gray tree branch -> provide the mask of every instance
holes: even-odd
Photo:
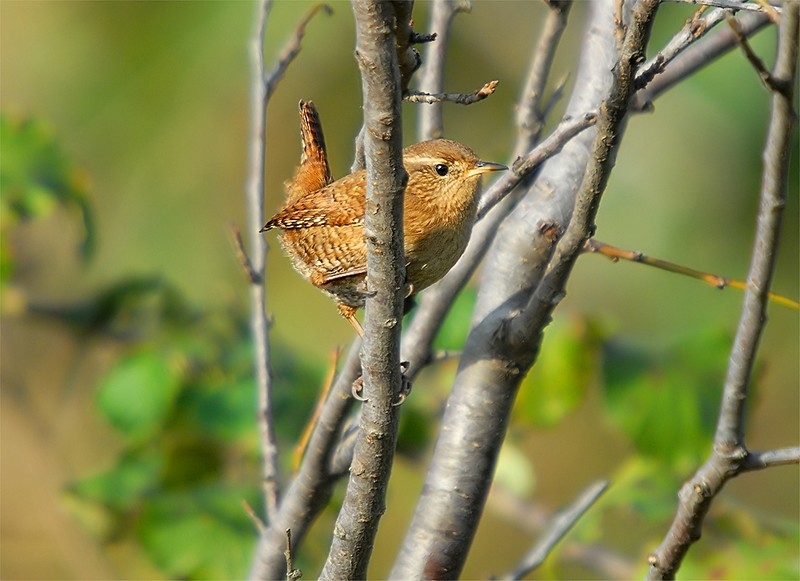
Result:
[[[330,465],[348,413],[352,410],[354,401],[351,394],[351,384],[360,372],[360,339],[356,341],[351,347],[316,423],[298,472],[293,479],[283,498],[276,516],[259,540],[249,579],[280,579],[285,571],[284,543],[287,529],[292,531],[293,551],[300,546],[313,521],[329,502],[333,489],[342,472],[333,470]]]
[[[562,152],[547,163],[533,187],[540,190],[523,199],[500,228],[484,276],[470,332],[444,418],[423,492],[391,575],[397,578],[454,578],[460,573],[486,497],[497,454],[504,437],[508,416],[520,379],[533,360],[542,328],[528,330],[526,343],[515,342],[519,335],[509,333],[509,327],[524,309],[546,267],[558,233],[566,228],[581,180],[590,161],[590,147],[598,132],[589,128],[567,144]],[[648,9],[631,22],[627,56],[618,62],[614,2],[593,2],[575,89],[567,113],[590,111],[611,95],[627,97],[607,102],[605,113],[615,134],[611,146],[617,142],[616,133],[633,87],[632,69],[640,59],[657,1],[642,3]],[[589,209],[596,207],[595,187],[586,187]],[[613,149],[607,153],[613,160]]]
[[[250,98],[251,130],[248,166],[248,182],[246,190],[246,199],[250,248],[249,256],[244,257],[251,273],[249,277],[251,312],[250,322],[254,340],[254,355],[258,394],[259,423],[262,458],[262,482],[267,520],[272,521],[277,511],[279,494],[279,453],[273,420],[268,328],[266,312],[266,290],[265,271],[267,246],[264,237],[258,233],[264,221],[264,186],[263,181],[266,144],[266,108],[270,94],[269,88],[273,75],[265,76],[263,57],[263,39],[271,4],[270,0],[263,0],[258,6],[255,31],[251,43],[251,71],[252,77]]]
[[[444,88],[443,76],[444,72],[444,65],[452,21],[457,13],[471,10],[471,2],[467,0],[435,0],[431,5],[431,19],[429,30],[431,34],[436,34],[436,40],[428,45],[425,58],[419,74],[419,82],[420,90],[429,93],[441,93]],[[443,137],[444,131],[442,117],[442,102],[433,102],[430,107],[426,107],[420,110],[418,120],[418,136],[420,141]]]
[[[567,534],[575,524],[597,500],[609,486],[609,482],[604,480],[595,482],[588,487],[567,507],[555,515],[542,536],[523,557],[519,564],[507,575],[502,578],[506,581],[517,581],[541,565],[545,559],[555,547]]]
[[[365,313],[365,335],[361,358],[366,400],[363,404],[348,485],[343,504],[336,522],[329,554],[321,574],[321,579],[362,579],[366,576],[379,520],[385,510],[385,497],[394,453],[398,423],[398,408],[394,406],[401,384],[399,350],[404,298],[405,265],[403,246],[403,194],[407,177],[402,161],[401,106],[401,76],[395,44],[396,30],[408,21],[409,3],[375,3],[368,0],[352,0],[356,23],[356,55],[361,72],[364,107],[364,143],[367,177],[365,228],[368,252],[367,267],[370,295],[367,299]]]
[[[725,27],[708,36],[701,38],[692,44],[681,44],[673,48],[668,61],[657,65],[660,70],[634,97],[631,107],[640,111],[649,109],[653,100],[662,93],[716,59],[736,46],[737,42],[736,36],[730,27]],[[750,37],[771,22],[765,13],[747,13],[735,19],[744,37]],[[637,77],[643,82],[650,74],[638,73]],[[650,66],[659,62],[659,56],[650,60]],[[668,48],[658,54],[664,54]]]
[[[700,538],[704,520],[713,500],[727,481],[745,469],[767,465],[762,454],[752,459],[745,445],[744,428],[745,407],[748,401],[749,385],[758,345],[765,324],[769,290],[774,268],[785,201],[792,143],[797,113],[793,110],[797,66],[800,4],[793,2],[785,6],[779,26],[778,53],[772,76],[779,86],[772,93],[772,110],[763,156],[764,163],[755,238],[741,316],[731,351],[711,457],[679,491],[679,505],[673,522],[663,541],[649,558],[648,579],[672,579],[691,545]],[[770,461],[777,465],[797,458],[796,448],[772,457],[781,461]]]

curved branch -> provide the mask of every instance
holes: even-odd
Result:
[[[551,206],[546,209],[562,221],[570,214],[578,185],[589,161],[588,147],[597,132],[589,130],[572,140],[560,155],[549,161],[536,183],[539,188],[546,187],[551,191],[522,201],[501,228],[494,245],[494,260],[487,266],[474,316],[475,323],[466,344],[423,491],[391,576],[395,578],[450,578],[459,576],[486,498],[497,453],[504,437],[506,424],[515,392],[523,373],[532,364],[536,339],[541,329],[531,331],[531,339],[523,344],[514,342],[507,326],[526,304],[536,278],[540,277],[544,266],[553,246],[554,221],[530,217],[530,200]],[[657,0],[642,2],[645,11],[631,23],[626,57],[617,62],[613,1],[592,3],[587,39],[569,112],[591,110],[608,97],[613,85],[617,96],[625,98],[609,101],[605,113],[613,130],[619,125],[633,87],[632,67],[638,64]],[[586,187],[589,207],[593,206],[596,184]],[[549,181],[560,173],[566,179]],[[616,63],[616,75],[610,74]]]
[[[745,469],[754,469],[766,465],[763,454],[750,461],[744,438],[744,413],[748,398],[748,387],[760,337],[765,323],[769,289],[774,267],[785,200],[796,114],[793,108],[800,30],[800,3],[790,3],[785,6],[779,27],[778,55],[772,76],[785,90],[773,90],[771,117],[763,156],[764,164],[756,231],[742,312],[730,356],[711,457],[681,489],[677,513],[663,541],[649,558],[648,579],[672,579],[689,549],[700,536],[705,516],[713,500],[727,481]],[[798,456],[794,450],[774,455],[782,459],[775,464],[783,463],[787,456]]]
[[[286,563],[284,552],[287,529],[292,531],[293,551],[297,551],[313,521],[328,503],[339,475],[331,473],[330,465],[344,422],[354,403],[351,393],[352,382],[360,371],[360,340],[355,340],[332,388],[315,425],[299,470],[284,496],[275,519],[269,522],[269,527],[260,538],[249,577],[251,579],[281,579],[285,573]]]

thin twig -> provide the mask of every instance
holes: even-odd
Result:
[[[559,83],[547,106],[543,106],[544,92],[550,73],[557,49],[566,26],[569,12],[573,3],[569,1],[548,3],[549,10],[532,56],[527,75],[517,107],[516,117],[517,137],[513,157],[517,158],[528,152],[539,141],[550,104],[555,102],[563,89],[564,83]]]
[[[421,103],[430,104],[444,102],[446,101],[464,105],[469,105],[482,100],[494,93],[499,82],[498,80],[494,80],[485,84],[479,89],[471,93],[428,93],[410,90],[406,92],[403,97],[403,101],[413,103]]]
[[[275,434],[272,401],[272,387],[269,354],[268,320],[266,312],[265,269],[267,248],[265,238],[258,233],[264,221],[263,182],[266,145],[266,106],[269,98],[268,85],[264,77],[263,47],[267,19],[271,4],[270,0],[263,0],[258,7],[257,23],[251,45],[251,132],[249,150],[248,184],[246,194],[247,220],[250,243],[249,261],[253,274],[250,278],[250,296],[251,328],[254,340],[254,356],[258,389],[258,421],[261,439],[263,489],[267,519],[272,522],[277,512],[279,499],[279,450]]]
[[[768,69],[762,60],[758,57],[748,41],[736,19],[730,18],[727,21],[747,59],[756,71],[764,85],[771,90],[776,90],[777,88]]]
[[[511,524],[515,529],[519,529],[531,537],[537,537],[541,535],[555,514],[540,503],[526,500],[516,495],[502,486],[494,486],[487,502],[487,508],[493,515],[498,516]],[[600,578],[609,579],[634,579],[636,568],[632,561],[602,544],[586,544],[572,539],[560,549],[559,558],[563,561],[573,561],[597,573]]]
[[[800,464],[800,447],[791,447],[758,452],[750,451],[742,467],[743,470],[748,471],[759,470],[772,467],[785,465]]]
[[[330,355],[329,360],[328,372],[323,382],[323,386],[311,417],[308,421],[295,448],[292,458],[292,466],[295,471],[299,468],[302,459],[306,451],[313,430],[318,421],[331,390],[336,376],[336,371],[341,351],[340,347],[337,346]]]
[[[421,91],[432,93],[439,93],[443,91],[443,73],[451,26],[455,15],[460,12],[467,12],[471,10],[471,2],[467,0],[436,0],[431,4],[430,35],[436,34],[436,42],[431,43],[426,47],[425,58],[419,73],[419,86]],[[419,141],[423,141],[442,137],[444,132],[441,103],[432,103],[430,107],[423,108],[419,111],[418,124],[418,133]]]
[[[250,503],[244,500],[243,505],[245,511],[255,525],[261,536],[265,534],[267,530],[267,526],[262,519],[256,512],[250,504]]]
[[[578,117],[563,120],[549,136],[540,143],[524,157],[516,159],[512,167],[513,171],[504,173],[481,198],[477,212],[477,220],[481,220],[489,211],[494,206],[513,190],[522,180],[545,161],[560,152],[564,145],[581,132],[595,124],[597,120],[597,113],[593,111]]]
[[[577,522],[605,491],[609,485],[608,480],[601,480],[593,483],[588,487],[565,509],[554,516],[546,528],[545,533],[524,556],[514,570],[505,576],[504,580],[519,580],[540,566],[544,560]]]
[[[638,69],[636,75],[636,89],[642,89],[657,75],[662,72],[669,63],[692,44],[701,38],[712,28],[727,18],[730,12],[723,9],[715,9],[706,11],[702,8],[695,16],[687,21],[684,27],[668,42],[666,46],[651,59]]]
[[[762,5],[755,3],[744,2],[735,0],[663,0],[669,2],[708,6],[724,9],[736,11],[766,12],[769,10]],[[773,10],[780,11],[780,9],[775,7],[771,7]]]
[[[260,274],[255,271],[245,248],[240,229],[234,222],[229,223],[229,233],[233,244],[236,257],[249,283],[254,284],[261,284]]]
[[[293,555],[292,536],[291,529],[287,528],[285,531],[286,539],[286,547],[284,553],[286,564],[286,579],[289,581],[294,581],[302,577],[302,571],[293,567]]]
[[[285,44],[277,58],[276,62],[272,69],[269,73],[264,75],[264,81],[266,97],[266,101],[268,101],[275,89],[278,83],[283,77],[288,67],[297,56],[301,49],[301,45],[305,32],[305,28],[310,21],[319,11],[323,11],[327,15],[333,14],[333,9],[327,4],[321,3],[315,5],[308,10],[295,29],[293,34],[289,41]],[[261,57],[263,60],[263,42],[261,48],[262,50]]]
[[[673,521],[661,544],[649,557],[648,579],[673,579],[691,545],[700,538],[705,518],[713,500],[728,480],[751,466],[744,436],[744,414],[748,399],[749,385],[758,345],[765,323],[769,288],[774,269],[783,210],[785,205],[789,166],[796,119],[793,95],[796,79],[798,40],[800,33],[800,3],[789,3],[785,7],[779,28],[778,55],[772,76],[790,90],[773,92],[771,117],[762,159],[764,163],[760,196],[760,203],[747,286],[740,319],[730,356],[711,456],[679,491],[679,504]],[[793,449],[765,456],[770,463],[779,464],[799,454]],[[762,455],[751,462],[756,467],[765,463]]]
[[[725,27],[693,44],[687,44],[677,51],[667,63],[662,63],[658,56],[650,62],[651,72],[656,76],[636,93],[631,104],[632,109],[638,111],[648,111],[653,101],[662,93],[686,78],[736,46],[737,42],[736,37],[730,27]],[[735,19],[743,36],[750,37],[771,22],[765,13],[747,13]]]
[[[621,249],[593,238],[585,242],[583,251],[590,253],[600,253],[613,261],[624,260],[639,263],[700,280],[718,289],[729,287],[745,290],[748,285],[744,282],[697,270],[664,260],[648,256],[640,252]],[[800,302],[771,292],[768,293],[769,299],[777,304],[796,310],[800,310]]]

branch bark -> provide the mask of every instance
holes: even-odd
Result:
[[[279,493],[278,447],[274,429],[269,351],[268,325],[266,311],[265,267],[267,246],[264,237],[259,234],[260,226],[264,221],[263,182],[266,141],[266,107],[271,93],[268,87],[276,75],[265,76],[263,57],[263,39],[271,4],[270,0],[263,0],[258,6],[255,31],[251,44],[252,81],[251,86],[251,139],[249,149],[249,175],[246,196],[250,249],[249,258],[252,274],[249,278],[251,313],[250,322],[254,340],[256,377],[258,386],[259,425],[263,466],[262,471],[262,484],[268,521],[273,521],[277,512]]]
[[[521,202],[502,226],[494,244],[492,259],[486,268],[471,331],[461,361],[452,394],[447,403],[441,431],[419,503],[391,575],[395,578],[455,578],[461,571],[483,507],[515,393],[523,374],[533,361],[545,319],[536,328],[508,333],[525,307],[545,269],[557,236],[566,226],[584,172],[587,176],[578,212],[590,221],[618,142],[629,96],[633,90],[633,70],[641,60],[657,0],[644,1],[639,16],[631,22],[623,58],[617,59],[613,2],[593,2],[582,61],[568,113],[588,111],[606,101],[601,116],[608,127],[607,134],[589,128],[569,143],[560,154],[550,160],[533,186],[546,190]],[[599,158],[591,159],[589,147],[599,133],[608,145],[604,153],[597,138],[595,149]],[[546,220],[529,214],[533,209],[548,212]],[[537,225],[537,232],[531,233],[531,225]],[[586,169],[591,160],[597,167]],[[559,173],[564,179],[551,181]],[[558,301],[553,297],[550,308]],[[581,248],[577,243],[574,254]]]
[[[361,72],[364,107],[364,142],[367,177],[365,228],[368,250],[367,267],[370,295],[366,300],[365,335],[361,358],[366,400],[362,407],[360,425],[345,498],[334,528],[334,535],[329,554],[321,574],[322,579],[365,579],[379,520],[385,510],[385,497],[394,453],[398,423],[398,408],[394,406],[401,384],[399,351],[401,322],[403,313],[405,270],[403,244],[403,193],[407,178],[402,162],[401,105],[401,79],[395,42],[398,21],[406,22],[407,5],[400,7],[392,3],[375,3],[368,0],[352,0],[356,23],[356,55]]]
[[[800,4],[795,2],[786,4],[779,26],[778,54],[772,77],[779,83],[772,96],[772,111],[763,156],[764,165],[755,238],[742,311],[730,357],[711,456],[679,492],[679,506],[672,524],[663,541],[649,559],[648,579],[672,579],[691,545],[700,538],[705,517],[713,500],[727,481],[745,469],[762,467],[765,458],[777,465],[798,457],[796,449],[773,453],[758,454],[756,458],[746,449],[744,433],[744,417],[749,391],[749,383],[760,337],[765,324],[769,289],[774,267],[785,200],[796,114],[793,108],[797,69]]]
[[[430,33],[436,34],[436,40],[428,45],[425,58],[419,74],[419,82],[420,90],[429,93],[441,93],[444,88],[444,66],[450,30],[453,19],[457,13],[471,10],[471,0],[435,0],[431,6],[431,21],[429,29]],[[420,141],[443,137],[443,130],[442,102],[433,102],[430,107],[425,107],[419,111],[418,124],[418,134]]]

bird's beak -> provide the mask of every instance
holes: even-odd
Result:
[[[490,172],[508,170],[508,167],[502,164],[492,162],[482,161],[477,161],[474,165],[474,167],[468,171],[468,176],[472,176],[479,175]]]

